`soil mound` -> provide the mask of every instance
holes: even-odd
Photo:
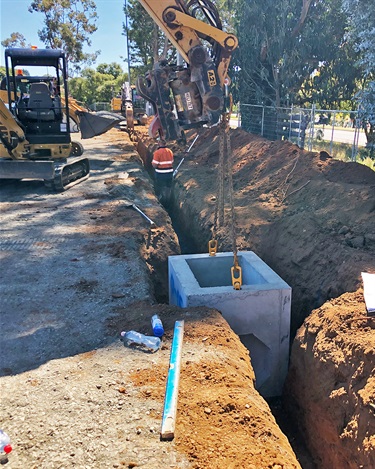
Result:
[[[185,156],[176,181],[176,204],[183,231],[188,231],[202,251],[207,253],[207,243],[211,237],[218,191],[218,175],[232,170],[234,192],[235,240],[231,237],[230,215],[218,231],[219,251],[232,251],[234,242],[239,250],[253,250],[292,287],[292,338],[300,326],[294,343],[289,376],[285,396],[290,405],[292,419],[297,416],[319,468],[358,467],[375,467],[374,414],[373,403],[375,398],[374,319],[367,319],[361,286],[361,272],[375,272],[375,172],[359,163],[346,163],[333,159],[327,154],[305,151],[288,142],[266,140],[238,129],[231,131],[232,159],[226,167],[219,166],[219,140],[218,129],[203,130],[190,155],[177,153],[177,163]],[[227,216],[230,208],[227,188],[225,199]],[[196,135],[191,133],[189,140]]]
[[[286,389],[285,398],[298,421],[319,468],[346,468],[351,469],[375,467],[375,317],[368,317],[363,302],[363,292],[360,288],[357,292],[347,293],[336,299],[329,301],[310,315],[299,330],[292,348],[291,363]]]
[[[346,163],[330,158],[322,158],[320,154],[303,150],[291,143],[283,141],[269,141],[239,129],[231,130],[232,156],[231,167],[233,171],[235,229],[237,248],[241,250],[253,250],[292,287],[292,336],[312,310],[322,305],[325,301],[350,291],[356,291],[361,284],[361,271],[374,271],[375,235],[375,172],[360,163]],[[176,202],[183,228],[191,234],[204,253],[211,234],[218,191],[219,158],[219,143],[218,128],[202,131],[190,154],[177,154],[176,162],[185,157],[176,180]],[[231,251],[233,246],[230,227],[231,218],[229,217],[218,231],[219,251]],[[225,196],[226,213],[229,214],[228,188]],[[196,219],[196,227],[190,225],[192,219]]]

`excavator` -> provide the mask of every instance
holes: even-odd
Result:
[[[111,103],[111,107],[112,111],[120,113],[126,120],[126,129],[131,139],[134,133],[134,127],[136,122],[139,125],[146,125],[148,120],[145,105],[145,99],[136,94],[136,87],[128,82],[124,82],[121,88],[121,90],[118,96],[112,98]]]
[[[171,64],[164,60],[155,64],[153,69],[147,73],[145,77],[138,77],[137,82],[138,93],[152,104],[155,112],[155,118],[149,127],[149,136],[176,142],[182,146],[186,144],[184,130],[219,124],[219,145],[218,190],[211,239],[208,244],[209,256],[215,256],[218,248],[217,235],[218,226],[224,224],[224,180],[226,171],[228,180],[231,220],[231,232],[234,262],[231,270],[232,284],[235,291],[242,288],[242,271],[238,260],[235,230],[235,219],[233,197],[233,183],[229,160],[231,153],[229,126],[231,99],[228,89],[231,80],[227,75],[231,57],[238,44],[236,36],[224,32],[217,9],[211,0],[138,0],[147,12],[169,39],[187,65]]]
[[[58,49],[11,48],[5,50],[6,75],[0,83],[0,164],[0,179],[42,179],[47,187],[59,191],[63,191],[83,181],[89,177],[90,166],[87,158],[82,157],[83,149],[81,144],[71,140],[71,129],[73,121],[76,130],[80,130],[82,139],[92,138],[109,130],[120,121],[121,117],[114,114],[91,113],[68,95],[67,78],[67,66],[64,52]],[[38,71],[39,75],[22,74],[23,66]],[[49,71],[45,76],[40,74],[40,69]]]
[[[155,138],[159,135],[163,139],[185,143],[184,129],[201,127],[206,124],[211,126],[218,123],[229,101],[228,90],[229,80],[227,73],[232,54],[238,45],[237,37],[223,31],[221,21],[217,10],[212,0],[138,0],[146,11],[165,34],[187,65],[169,64],[166,60],[158,62],[144,77],[137,77],[137,92],[152,104],[156,116],[149,128],[149,135]]]

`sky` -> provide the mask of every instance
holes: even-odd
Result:
[[[126,72],[127,66],[121,57],[126,57],[126,38],[122,34],[122,25],[125,21],[125,17],[123,12],[124,0],[94,0],[96,4],[98,17],[97,22],[98,29],[91,37],[92,45],[90,50],[86,47],[84,52],[93,52],[101,49],[101,53],[93,67],[103,63],[118,62]],[[12,32],[18,32],[24,35],[27,42],[40,48],[45,48],[44,44],[39,41],[37,31],[43,27],[44,14],[40,13],[29,13],[27,8],[31,5],[31,0],[0,0],[0,41],[10,37]],[[1,46],[0,55],[0,65],[5,65],[4,56],[4,47]]]

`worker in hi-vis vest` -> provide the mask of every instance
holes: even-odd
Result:
[[[170,195],[171,190],[173,181],[173,168],[174,156],[173,151],[166,147],[166,143],[165,140],[160,140],[158,144],[158,149],[154,152],[153,156],[152,165],[155,170],[155,174],[156,192],[158,196],[163,195],[163,190],[167,189],[168,194],[166,197]]]

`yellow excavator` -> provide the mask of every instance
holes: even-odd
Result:
[[[232,54],[238,45],[237,37],[223,31],[221,21],[217,10],[212,0],[138,0],[143,7],[175,47],[187,65],[172,64],[165,61],[158,62],[144,77],[138,77],[137,84],[138,93],[152,104],[156,116],[149,128],[149,135],[156,138],[158,134],[164,139],[185,142],[184,129],[194,128],[218,123],[227,105],[226,99],[229,81],[227,74]]]
[[[126,129],[131,138],[134,133],[134,127],[136,122],[139,125],[146,125],[148,120],[146,112],[145,100],[137,94],[136,87],[128,82],[124,82],[121,88],[121,90],[118,96],[112,98],[111,103],[111,108],[113,112],[120,113],[126,120]]]
[[[67,68],[64,52],[58,49],[10,48],[5,50],[6,75],[0,84],[0,169],[0,179],[43,179],[47,187],[60,191],[67,189],[89,177],[90,166],[87,158],[82,157],[83,147],[79,142],[72,142],[71,131],[72,124],[80,130],[82,139],[92,138],[109,130],[121,120],[120,116],[108,113],[92,113],[78,104],[73,98],[68,97]],[[22,73],[23,68],[36,70],[36,74],[28,75]],[[40,73],[47,71],[47,75]]]

